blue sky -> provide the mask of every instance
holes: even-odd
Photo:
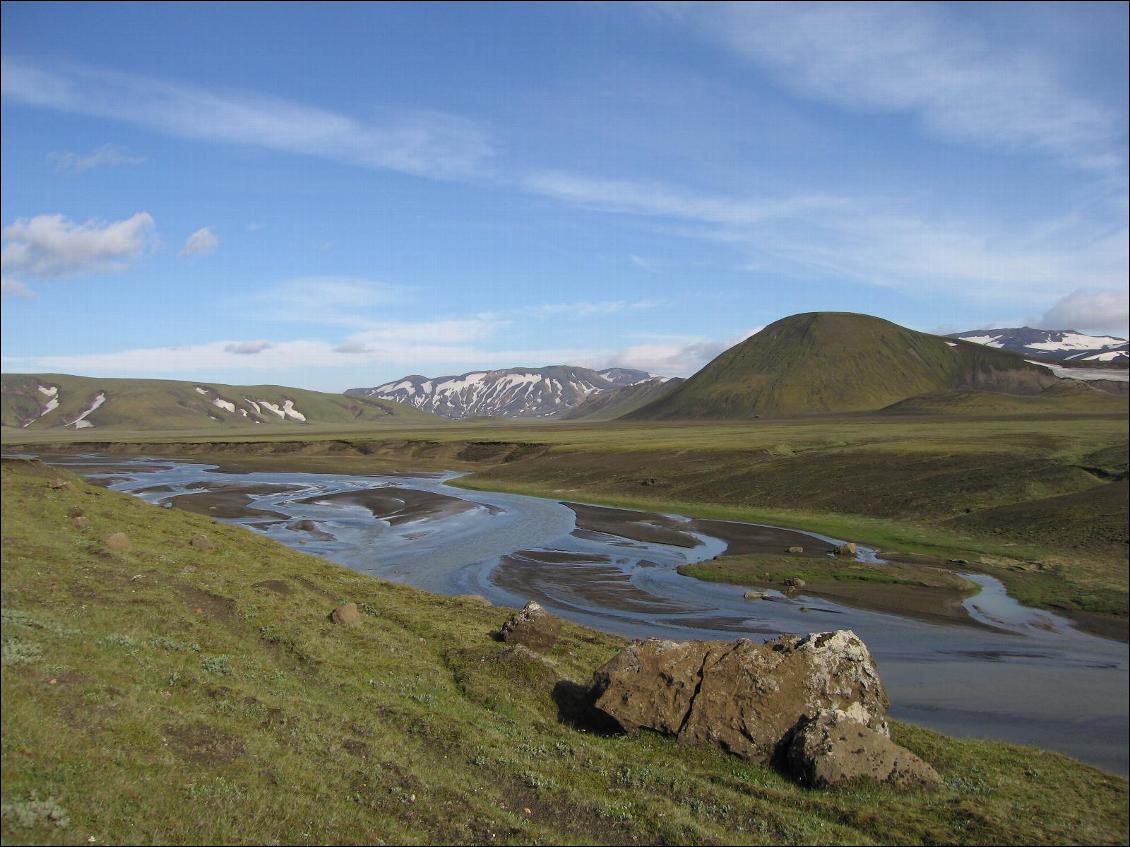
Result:
[[[635,366],[667,375],[690,374],[725,347],[781,316],[811,310],[866,311],[929,332],[1021,324],[1127,333],[1127,4],[792,4],[344,5],[4,4],[2,14],[3,369],[301,385],[329,390],[380,383],[408,373],[441,374],[519,365]]]

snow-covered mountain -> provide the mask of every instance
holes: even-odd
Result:
[[[1105,362],[1103,363],[1126,364],[1128,360],[1127,340],[1119,337],[1090,335],[1073,330],[1049,330],[1026,327],[968,331],[948,336],[1018,353],[1027,357],[1073,364]]]
[[[563,416],[584,401],[602,392],[659,379],[644,371],[621,368],[611,368],[598,371],[580,367],[563,365],[538,368],[515,368],[430,378],[414,374],[376,387],[349,389],[345,394],[394,401],[453,419],[483,416],[499,416],[517,418],[546,418]]]

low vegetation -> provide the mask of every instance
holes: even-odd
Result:
[[[434,843],[438,842],[607,843],[1116,843],[1127,839],[1127,782],[1059,755],[998,743],[955,741],[921,728],[895,723],[894,739],[937,767],[944,787],[930,794],[864,786],[825,792],[802,789],[774,771],[652,735],[605,735],[579,721],[575,693],[623,642],[567,623],[551,654],[539,659],[491,639],[509,612],[377,580],[291,550],[244,529],[176,510],[162,510],[36,464],[6,461],[3,470],[3,834],[5,843]],[[357,626],[335,626],[326,615],[342,601],[356,602],[362,614]],[[110,551],[102,539],[123,532],[128,546]]]

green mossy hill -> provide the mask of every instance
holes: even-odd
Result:
[[[1115,843],[1127,840],[1127,782],[1059,755],[998,743],[955,740],[896,721],[894,739],[937,767],[945,782],[934,794],[865,786],[825,792],[802,789],[769,768],[752,766],[714,750],[688,748],[658,735],[604,735],[579,721],[578,690],[624,642],[566,623],[552,652],[542,658],[491,639],[510,611],[383,582],[295,551],[245,529],[105,491],[40,464],[4,462],[2,759],[4,843]],[[335,626],[326,616],[344,600],[359,604],[360,622]],[[129,549],[109,549],[102,539],[124,532]]]
[[[975,390],[956,390],[916,396],[896,403],[881,410],[883,414],[928,415],[962,415],[981,416],[1033,414],[1116,413],[1125,410],[1126,399],[1090,387],[1084,382],[1062,380],[1045,388],[1037,394],[1021,395]]]
[[[969,342],[949,340],[911,330],[878,318],[851,313],[815,312],[792,316],[778,321],[720,355],[674,391],[625,417],[632,420],[693,419],[741,419],[756,416],[781,416],[877,410],[914,396],[956,389],[974,389],[1022,394],[1036,393],[1057,381],[1047,369],[1029,364],[1022,357]]]
[[[99,395],[105,396],[103,402],[83,420],[91,433],[107,429],[121,431],[171,431],[243,429],[254,430],[284,427],[393,423],[398,425],[418,423],[440,424],[443,419],[395,402],[331,394],[281,386],[234,386],[222,384],[168,380],[91,378],[57,374],[4,374],[0,379],[3,427],[36,430],[66,427],[91,406]],[[289,415],[285,407],[288,400],[292,405]]]

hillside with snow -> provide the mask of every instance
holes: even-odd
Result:
[[[1111,336],[1091,335],[1072,330],[1049,330],[1026,327],[969,331],[948,336],[991,347],[1021,354],[1026,357],[1069,364],[1093,364],[1099,363],[1127,365],[1129,357],[1127,339]]]
[[[476,417],[541,418],[564,417],[586,401],[605,392],[662,380],[646,372],[623,368],[611,368],[599,371],[581,367],[562,365],[539,368],[515,368],[430,378],[419,375],[411,375],[376,387],[348,389],[346,395],[393,401],[455,420]]]

